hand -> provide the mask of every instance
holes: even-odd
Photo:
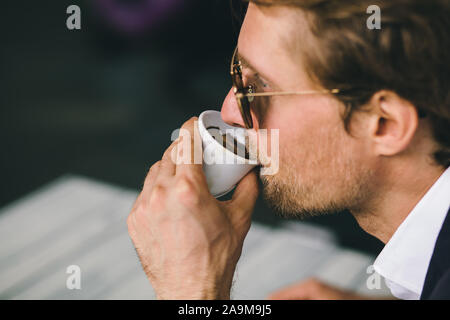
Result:
[[[194,164],[193,154],[202,150],[200,138],[194,144],[194,138],[198,138],[198,130],[195,122],[196,118],[192,118],[183,125],[182,129],[190,133],[189,137],[181,136],[166,150],[161,160],[152,166],[145,180],[143,189],[136,201],[127,221],[130,236],[135,246],[145,272],[151,283],[159,299],[229,299],[232,280],[236,265],[241,253],[243,242],[251,223],[251,216],[258,193],[257,174],[253,171],[240,181],[231,200],[222,202],[215,199],[209,192],[201,164]],[[172,152],[178,158],[190,154],[190,164],[178,164],[171,159]]]
[[[319,280],[312,278],[309,279],[272,293],[268,298],[272,300],[367,300],[372,298],[364,296],[348,291],[344,290],[338,288],[324,283]]]

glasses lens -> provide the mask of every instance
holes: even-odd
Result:
[[[238,106],[246,128],[252,128],[253,126],[250,109],[250,103],[249,99],[244,95],[248,93],[244,85],[242,74],[241,64],[237,59],[237,49],[236,47],[233,57],[232,62],[231,73],[233,86],[235,89],[235,94]]]
[[[237,98],[238,105],[246,128],[249,129],[253,128],[253,126],[250,109],[250,103],[247,97],[243,97]]]
[[[235,65],[233,68],[232,80],[233,82],[234,87],[236,87],[239,91],[243,90],[244,86],[241,72],[240,67],[241,66]]]

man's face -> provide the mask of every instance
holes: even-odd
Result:
[[[352,119],[352,137],[345,130],[341,115],[345,107],[330,94],[311,94],[256,98],[252,105],[252,113],[255,130],[263,129],[279,129],[279,170],[277,174],[269,176],[261,176],[264,186],[264,195],[275,208],[284,213],[307,214],[319,214],[350,209],[358,209],[370,194],[371,168],[364,137],[358,137],[358,117],[363,116],[356,113]],[[301,54],[294,49],[304,41],[311,41],[311,36],[302,13],[289,7],[278,7],[262,8],[250,3],[239,37],[238,48],[240,57],[256,70],[244,67],[243,75],[245,82],[255,84],[256,92],[322,90],[309,79],[302,64]],[[230,90],[222,106],[222,117],[228,124],[244,126],[239,112],[233,92]],[[269,150],[273,153],[278,150]]]

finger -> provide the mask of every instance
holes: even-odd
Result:
[[[176,154],[176,150],[178,145],[179,139],[177,139],[166,149],[161,160],[159,172],[158,177],[163,179],[171,176],[175,175],[176,171],[176,157],[173,155]]]
[[[241,211],[244,214],[250,214],[253,210],[256,201],[259,193],[258,176],[257,169],[254,169],[248,173],[238,184],[231,200],[229,203],[229,206],[241,209],[237,212]]]
[[[144,182],[143,190],[146,189],[151,190],[152,187],[156,178],[158,175],[160,169],[161,163],[161,161],[157,161],[157,162],[153,164],[149,170]]]
[[[159,172],[161,161],[157,161],[157,162],[153,164],[150,168],[144,181],[142,191],[138,196],[133,206],[130,214],[134,212],[136,207],[140,204],[140,200],[142,202],[143,194],[147,192],[151,192],[152,189]]]
[[[193,173],[191,172],[199,173],[203,174],[202,165],[202,141],[198,129],[197,119],[198,118],[194,117],[184,123],[180,130],[180,135],[182,138],[178,147],[178,157],[177,161],[176,174]]]
[[[226,211],[231,223],[237,232],[244,238],[249,230],[251,223],[251,219],[254,207],[258,194],[258,188],[257,175],[253,169],[241,180],[236,189],[231,200],[221,203],[228,209]]]
[[[129,214],[128,213],[127,223],[129,227],[132,225],[134,226],[135,224],[134,214],[135,212],[137,207],[139,206],[141,201],[142,201],[142,193],[140,193],[136,199],[131,210]]]

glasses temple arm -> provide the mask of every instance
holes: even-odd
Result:
[[[298,95],[317,94],[321,94],[325,93],[336,94],[340,92],[340,90],[338,89],[333,89],[331,90],[320,90],[322,91],[313,90],[297,92],[271,92],[253,93],[249,93],[245,94],[241,93],[236,93],[237,98],[238,97],[244,97],[242,96],[251,97],[269,96],[282,95]]]

